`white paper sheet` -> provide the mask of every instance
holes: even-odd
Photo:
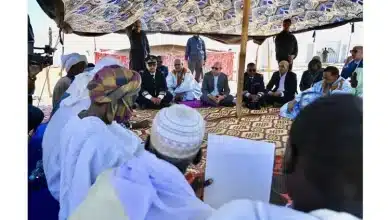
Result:
[[[212,178],[214,183],[204,189],[204,201],[215,209],[230,201],[236,199],[244,199],[259,200],[268,203],[270,199],[270,195],[272,180],[274,160],[275,148],[274,144],[261,141],[256,141],[228,136],[224,136],[212,134],[208,134],[208,142],[205,175],[206,179]]]

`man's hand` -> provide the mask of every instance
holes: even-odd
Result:
[[[287,109],[288,112],[292,112],[293,109],[296,103],[294,100],[292,102],[291,100],[288,104]]]
[[[160,101],[159,100],[158,98],[152,97],[151,100],[154,104],[158,105]]]
[[[132,124],[132,129],[141,129],[150,127],[151,123],[152,122],[148,119],[138,122],[136,122]]]
[[[217,103],[218,103],[224,99],[226,97],[223,95],[219,95],[221,96],[217,96]]]
[[[273,93],[273,96],[275,96],[279,97],[283,94],[279,91],[277,91]]]
[[[160,105],[162,100],[163,99],[157,98],[155,99],[157,99],[157,103],[155,104]]]
[[[294,55],[289,55],[288,58],[289,63],[291,64],[293,60],[295,57]]]
[[[268,93],[269,96],[274,96],[274,92],[270,91]]]
[[[207,96],[216,103],[218,103],[217,100],[218,99],[214,96],[210,94],[210,95]]]
[[[251,102],[257,102],[258,101],[260,97],[257,95],[251,95],[250,98]]]

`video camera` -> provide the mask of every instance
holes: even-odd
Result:
[[[55,49],[50,47],[49,45],[45,45],[43,48],[37,47],[32,48],[35,50],[43,50],[43,53],[34,53],[28,54],[28,65],[38,66],[42,69],[49,66],[53,65],[53,55],[55,51]]]
[[[44,68],[53,65],[53,57],[55,50],[55,49],[51,47],[52,36],[51,35],[51,29],[49,29],[49,45],[45,45],[42,49],[42,47],[34,47],[34,45],[35,39],[33,29],[31,25],[29,15],[28,18],[28,62],[29,70],[30,72],[30,67],[34,67],[31,69],[39,70],[39,72]],[[34,51],[39,50],[43,51],[43,53],[38,53]]]

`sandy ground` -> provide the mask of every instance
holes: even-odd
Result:
[[[34,100],[34,105],[38,106],[39,105],[51,105],[52,101],[52,97],[51,96],[56,83],[60,78],[60,74],[61,68],[50,68],[48,74],[49,76],[47,81],[46,78],[46,69],[39,73],[37,77],[35,93],[34,94],[35,99]],[[294,67],[294,71],[297,75],[298,81],[298,86],[300,81],[302,74],[306,67]],[[229,81],[229,85],[231,90],[231,94],[235,96],[237,89],[237,83],[234,79],[233,81]],[[264,78],[265,83],[267,83],[272,75],[272,73],[263,72]],[[341,70],[342,67],[340,63],[339,65],[335,65]],[[66,74],[64,70],[63,76]],[[38,100],[40,96],[40,101]]]

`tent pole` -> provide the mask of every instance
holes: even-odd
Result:
[[[251,1],[249,0],[244,0],[243,10],[242,15],[243,13],[242,23],[241,44],[240,48],[239,63],[238,75],[237,88],[237,97],[236,108],[237,116],[239,119],[242,115],[242,101],[244,74],[245,64],[246,54],[246,50],[248,38],[248,29],[249,21],[250,5]]]

